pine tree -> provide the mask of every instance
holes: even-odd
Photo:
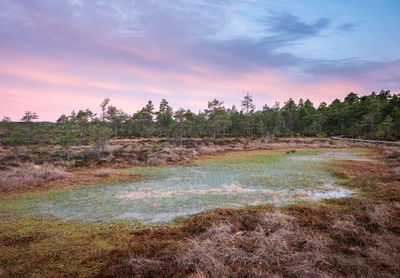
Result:
[[[159,110],[156,114],[157,125],[158,129],[158,134],[159,136],[163,136],[167,135],[168,131],[170,128],[173,122],[173,114],[172,107],[169,106],[168,102],[164,99],[163,98],[160,104],[159,109]]]
[[[24,115],[21,119],[21,121],[25,122],[27,126],[27,135],[29,144],[32,144],[33,140],[34,133],[34,129],[33,120],[36,120],[40,117],[34,112],[26,111]]]
[[[13,147],[14,156],[17,161],[19,161],[19,159],[20,147],[28,143],[28,141],[26,138],[20,123],[12,122],[11,122],[10,118],[6,117],[5,117],[2,122],[2,123],[5,127],[6,131],[6,137],[1,140],[1,143],[5,145],[9,145]]]
[[[246,134],[248,135],[252,134],[253,128],[253,117],[252,117],[254,112],[255,106],[253,103],[253,101],[252,97],[248,92],[241,103],[242,107],[242,111],[244,112],[246,120]]]
[[[70,147],[79,143],[80,142],[78,138],[79,134],[79,130],[77,125],[74,121],[75,115],[76,114],[72,113],[71,116],[61,115],[57,121],[58,127],[58,137],[56,142],[62,145],[63,146],[66,153],[66,157],[68,161],[72,159],[71,151]]]

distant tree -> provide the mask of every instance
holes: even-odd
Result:
[[[265,131],[265,126],[263,121],[261,117],[259,117],[256,121],[256,130],[259,135],[264,135]]]
[[[103,131],[102,124],[101,120],[97,117],[93,119],[92,118],[91,124],[89,127],[89,131],[88,136],[89,140],[93,143],[94,150],[98,158],[102,157],[101,156],[102,148],[104,151],[104,144],[102,139],[103,137]]]
[[[289,132],[289,134],[292,134],[297,110],[297,108],[296,104],[292,98],[288,98],[290,99],[286,102],[285,103],[282,109],[282,113],[285,119],[285,123],[287,128]]]
[[[232,107],[232,108],[227,109],[227,112],[231,121],[231,134],[236,136],[240,134],[244,131],[245,133],[245,128],[243,128],[245,125],[245,117],[242,111],[239,112],[236,108],[234,104]]]
[[[80,139],[85,140],[89,133],[89,129],[90,123],[96,115],[91,111],[88,109],[84,110],[79,110],[77,114],[75,116],[73,120],[77,125],[78,127]]]
[[[195,122],[196,118],[194,113],[189,109],[187,109],[184,114],[185,121],[184,122],[184,128],[186,136],[192,137],[191,136],[193,135]]]
[[[377,97],[381,100],[381,101],[386,102],[391,98],[391,94],[390,90],[381,90]]]
[[[100,117],[93,118],[90,125],[89,130],[89,136],[90,140],[94,143],[94,147],[98,157],[102,156],[101,155],[105,150],[105,145],[107,140],[111,134],[111,130],[108,126],[106,121],[107,111],[107,106],[109,103],[110,99],[106,97],[100,105],[101,110]]]
[[[380,120],[381,116],[381,107],[379,99],[375,95],[371,95],[371,96],[367,98],[363,101],[363,105],[368,108],[367,109],[367,113],[364,114],[363,123],[362,123],[366,130],[369,134],[373,134],[377,125],[377,124]]]
[[[327,119],[327,106],[326,102],[321,102],[319,106],[316,111],[315,122],[314,120],[313,126],[313,130],[314,130],[316,135],[321,136],[326,136],[325,124]]]
[[[109,98],[105,98],[101,104],[100,103],[101,113],[100,117],[101,123],[101,130],[100,143],[101,151],[104,152],[105,150],[105,144],[107,139],[109,135],[108,128],[106,122],[107,112],[107,105],[109,104],[110,100]]]
[[[272,134],[275,136],[281,136],[286,129],[286,125],[282,114],[282,108],[280,108],[280,104],[279,102],[275,102],[274,106],[271,108],[271,112],[273,121],[272,128],[273,126]]]
[[[351,105],[351,104],[355,103],[359,101],[359,99],[358,95],[352,92],[350,93],[345,97],[344,101]]]
[[[8,117],[4,117],[3,121],[2,119],[2,124],[5,126],[6,130],[6,137],[1,140],[1,143],[5,145],[9,145],[13,147],[14,156],[17,161],[19,161],[20,147],[28,142],[26,138],[22,128],[20,124],[15,122],[11,122],[10,118]]]
[[[117,138],[118,132],[118,128],[122,125],[123,121],[127,119],[127,115],[121,110],[116,108],[115,106],[109,105],[107,108],[106,119],[110,121],[112,125],[112,129],[114,134],[114,138]]]
[[[246,121],[246,134],[248,135],[252,134],[253,126],[253,117],[252,117],[254,112],[255,106],[253,103],[253,101],[252,97],[248,92],[241,103],[242,107],[242,110],[244,113]]]
[[[181,108],[174,113],[175,124],[174,127],[176,138],[177,136],[180,140],[181,145],[182,143],[184,132],[185,113],[186,113],[185,109]]]
[[[76,116],[74,112],[69,117],[63,114],[61,115],[57,121],[58,127],[58,137],[56,142],[62,145],[63,146],[66,153],[66,157],[68,161],[72,158],[71,151],[70,147],[79,143],[78,135],[79,131],[77,124],[74,121],[75,116]]]
[[[382,122],[378,125],[377,134],[376,134],[378,138],[383,139],[391,139],[391,133],[392,135],[394,125],[392,117],[389,115],[388,114],[383,122]]]
[[[153,124],[154,106],[152,102],[153,101],[148,101],[148,102],[145,107],[144,107],[139,111],[133,115],[133,119],[136,124],[137,132],[138,130],[139,135],[146,137],[148,137],[153,134],[154,128]]]
[[[30,123],[34,120],[38,119],[40,117],[34,112],[26,111],[24,115],[21,119],[21,121],[28,122],[26,123]]]
[[[194,116],[194,124],[195,128],[196,136],[202,136],[207,135],[207,121],[206,114],[202,112],[200,112],[196,115],[195,113]]]
[[[2,122],[5,123],[10,123],[11,122],[11,118],[7,116],[4,116]]]
[[[0,143],[14,146],[16,157],[18,157],[19,147],[24,144],[30,144],[29,149],[50,143],[59,143],[64,146],[67,155],[67,159],[71,159],[70,147],[77,141],[85,143],[93,143],[99,156],[104,152],[107,139],[111,136],[173,136],[180,139],[193,136],[212,136],[215,140],[218,135],[233,136],[286,136],[290,135],[303,136],[321,136],[342,135],[350,137],[376,138],[388,140],[400,139],[400,95],[383,89],[378,94],[374,92],[368,95],[359,96],[351,91],[343,100],[336,99],[328,106],[324,101],[316,109],[310,100],[301,98],[297,105],[291,97],[282,107],[278,102],[272,106],[264,105],[261,110],[256,111],[252,97],[248,92],[241,103],[240,111],[234,106],[226,109],[222,101],[215,99],[208,102],[207,108],[196,113],[185,109],[180,109],[174,113],[168,102],[164,98],[160,103],[159,109],[155,113],[153,104],[150,100],[145,106],[132,115],[128,115],[110,104],[110,99],[106,99],[100,104],[101,112],[98,116],[88,109],[61,116],[57,124],[46,122],[35,122],[38,118],[37,114],[29,111],[21,118],[22,123],[13,123],[8,117],[0,122]]]
[[[393,120],[393,133],[392,133],[395,138],[400,138],[400,104],[399,102],[399,106],[394,108],[393,109],[390,114]]]
[[[297,116],[296,123],[297,121],[297,132],[310,136],[316,135],[315,130],[315,126],[314,128],[313,124],[316,120],[316,111],[314,107],[312,102],[308,99],[304,102],[301,98],[301,102],[299,101]]]
[[[254,112],[255,106],[253,103],[253,101],[252,97],[248,92],[241,103],[242,107],[242,108],[244,112],[246,115],[250,114]]]
[[[40,117],[34,112],[26,111],[24,115],[21,119],[21,121],[25,122],[27,126],[27,135],[29,144],[32,144],[34,132],[33,120],[36,120]]]
[[[172,108],[165,99],[162,99],[161,104],[160,102],[159,110],[156,114],[157,125],[158,131],[158,136],[164,136],[168,134],[168,130],[170,129],[173,122],[173,112]]]
[[[229,116],[223,105],[223,102],[220,101],[216,99],[212,100],[214,101],[209,101],[208,104],[208,108],[206,111],[206,113],[209,125],[212,131],[213,140],[217,139],[216,138],[216,135],[222,131],[228,126],[231,124]]]
[[[344,109],[346,105],[346,104],[341,102],[339,99],[335,99],[329,106],[327,110],[327,114],[326,129],[329,134],[336,135],[343,135],[345,131],[345,126],[346,128],[345,121]]]
[[[298,109],[300,109],[304,108],[304,101],[302,97],[301,99],[300,97],[299,102],[297,106]]]

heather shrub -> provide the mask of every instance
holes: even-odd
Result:
[[[12,188],[22,187],[36,185],[46,182],[66,178],[72,175],[63,168],[54,166],[50,164],[36,165],[33,163],[23,163],[16,167],[12,167],[8,170],[0,171],[0,189],[5,190]]]

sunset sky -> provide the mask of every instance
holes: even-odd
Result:
[[[7,116],[18,121],[26,110],[37,112],[40,120],[55,121],[60,114],[88,108],[96,112],[101,101],[108,96],[113,104],[131,115],[152,99],[157,109],[161,99],[166,98],[174,108],[189,108],[196,112],[205,108],[208,100],[215,98],[225,101],[226,106],[239,105],[244,95],[250,91],[258,110],[265,104],[273,105],[275,101],[285,102],[290,96],[297,101],[301,97],[310,98],[317,107],[322,100],[329,103],[336,98],[342,98],[352,91],[363,94],[384,89],[400,92],[400,0],[294,0],[268,1],[192,0],[139,1],[117,0],[0,0],[0,117]]]

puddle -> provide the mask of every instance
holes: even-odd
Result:
[[[197,162],[190,166],[172,166],[133,168],[131,173],[139,173],[144,175],[146,179],[129,183],[73,188],[69,190],[38,194],[33,197],[14,200],[3,200],[0,213],[4,216],[11,215],[17,215],[38,218],[55,218],[62,221],[92,222],[101,223],[124,219],[134,222],[151,223],[157,223],[170,221],[176,217],[189,215],[218,208],[238,208],[248,206],[265,204],[282,205],[304,200],[314,200],[343,197],[353,193],[352,191],[336,186],[337,180],[326,171],[323,162],[334,160],[367,160],[352,151],[302,150],[293,154],[243,153],[217,157],[213,160]],[[3,202],[14,202],[8,204]]]

